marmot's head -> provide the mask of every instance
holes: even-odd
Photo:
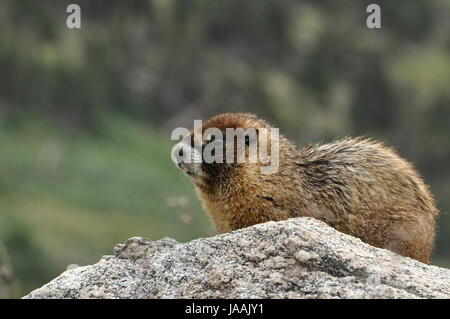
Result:
[[[225,113],[213,117],[192,130],[172,150],[172,157],[180,168],[202,192],[209,192],[224,191],[230,187],[235,187],[238,183],[250,185],[253,180],[260,183],[262,179],[267,179],[268,175],[277,173],[279,168],[281,154],[288,148],[292,150],[296,148],[290,142],[278,133],[278,129],[273,128],[269,123],[256,117],[255,115],[246,113]]]

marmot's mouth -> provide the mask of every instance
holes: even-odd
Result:
[[[178,166],[184,173],[190,177],[194,178],[199,177],[199,174],[197,174],[194,166],[192,166],[192,164],[180,162],[178,165]]]

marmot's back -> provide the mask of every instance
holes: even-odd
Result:
[[[357,237],[375,246],[386,248],[398,253],[429,263],[433,248],[435,229],[435,219],[438,214],[432,195],[410,163],[398,156],[393,149],[387,148],[381,144],[370,140],[358,138],[340,140],[328,144],[311,146],[300,150],[298,156],[299,160],[297,164],[302,167],[309,183],[314,202],[325,211],[320,218],[339,230]]]
[[[218,232],[226,232],[236,229],[271,220],[277,221],[292,217],[307,216],[318,218],[342,232],[358,237],[365,242],[377,247],[386,248],[405,256],[411,257],[426,263],[430,262],[433,248],[435,228],[435,219],[438,214],[434,201],[428,189],[410,163],[398,156],[395,151],[371,140],[359,138],[353,139],[349,138],[322,145],[312,145],[299,149],[281,134],[278,140],[279,144],[278,169],[274,174],[261,174],[262,163],[208,163],[204,161],[200,163],[182,162],[178,164],[187,174],[194,185],[203,205],[210,215]],[[211,128],[218,128],[223,134],[223,140],[226,140],[226,128],[259,129],[271,127],[268,123],[251,114],[235,113],[215,116],[203,124],[202,133]],[[181,143],[176,152],[192,146]],[[245,144],[245,151],[249,153],[249,145]],[[206,146],[212,139],[203,140]]]

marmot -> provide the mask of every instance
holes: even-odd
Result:
[[[215,163],[182,161],[178,165],[190,178],[205,209],[209,214],[217,230],[222,233],[269,221],[279,221],[294,217],[309,216],[323,221],[339,231],[359,238],[363,241],[376,247],[385,248],[397,253],[430,264],[435,234],[435,221],[438,211],[431,193],[411,164],[402,158],[391,148],[386,147],[381,143],[365,138],[345,138],[326,144],[309,145],[299,149],[280,133],[279,138],[279,170],[273,174],[262,174],[259,169],[262,163]],[[214,127],[220,129],[226,141],[226,128],[240,128],[271,129],[271,124],[251,114],[241,113],[226,113],[215,116],[203,123],[201,131]],[[180,141],[172,151],[182,154],[189,146]],[[211,141],[205,136],[199,143],[203,147]],[[188,138],[195,136],[192,130]]]

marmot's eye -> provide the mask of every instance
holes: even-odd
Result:
[[[216,140],[216,137],[213,135],[210,136],[210,137],[206,139],[205,144],[208,144]]]
[[[249,146],[250,143],[250,139],[248,135],[245,135],[245,145],[248,146]]]

